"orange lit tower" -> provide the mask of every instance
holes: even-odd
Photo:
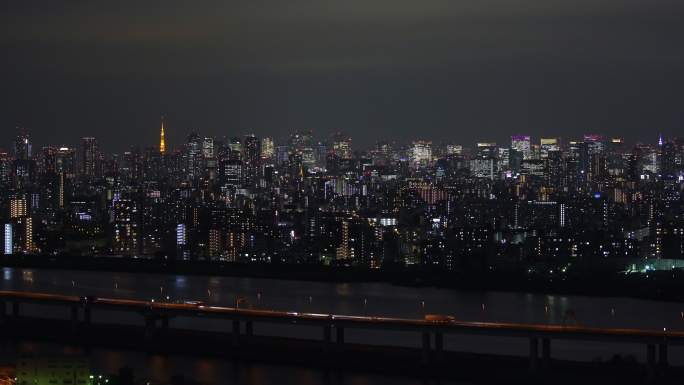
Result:
[[[161,123],[160,143],[160,152],[163,156],[165,153],[166,148],[165,143],[165,134],[164,123],[164,119],[162,116]]]

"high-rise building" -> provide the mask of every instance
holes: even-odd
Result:
[[[521,153],[523,157],[523,160],[532,159],[531,143],[529,135],[515,135],[511,137],[511,148]]]
[[[8,153],[4,152],[0,152],[0,185],[8,185],[11,181],[12,173],[12,169],[13,159]]]
[[[27,203],[25,198],[21,197],[21,198],[10,199],[10,218],[14,219],[23,217],[27,216]]]
[[[548,157],[549,152],[554,151],[560,151],[560,141],[556,138],[540,138],[540,158],[543,159],[549,158]]]
[[[584,142],[587,143],[587,147],[589,155],[599,154],[603,153],[605,149],[605,145],[603,136],[596,134],[584,134]]]
[[[393,158],[393,153],[391,144],[384,142],[377,142],[374,149],[370,153],[373,164],[380,166],[388,165],[392,162]]]
[[[136,255],[141,245],[140,238],[140,227],[139,208],[135,201],[128,199],[117,199],[114,203],[114,218],[113,251],[125,255]]]
[[[243,146],[244,176],[244,182],[247,187],[253,187],[257,185],[260,174],[261,154],[260,141],[255,135],[248,135],[244,137]]]
[[[510,167],[510,148],[507,148],[501,147],[499,148],[498,149],[498,156],[499,164],[502,169],[509,169]]]
[[[14,145],[15,158],[18,160],[29,160],[32,155],[32,144],[29,133],[26,129],[22,128],[18,130],[20,131],[15,140]]]
[[[411,160],[414,167],[426,166],[431,162],[432,158],[432,142],[428,141],[419,140],[412,143],[411,152]]]
[[[624,140],[619,137],[614,137],[608,142],[607,149],[607,162],[606,160],[609,175],[614,176],[621,176],[627,172],[628,154],[626,150]]]
[[[98,166],[99,156],[98,144],[96,139],[92,137],[83,137],[81,140],[81,171],[82,175],[88,177],[92,178],[98,176],[97,173]]]
[[[10,223],[6,223],[5,225],[4,223],[3,240],[4,241],[3,248],[4,254],[7,255],[13,254],[13,225]]]
[[[20,129],[20,133],[16,138],[14,144],[15,159],[13,171],[17,181],[23,184],[32,178],[32,145],[28,131],[25,129]]]
[[[214,158],[215,154],[214,147],[214,139],[210,137],[206,137],[203,139],[202,146],[202,154],[204,158],[205,159]]]
[[[63,208],[64,207],[65,197],[65,177],[64,173],[60,173],[58,174],[57,185],[57,204],[59,208]]]
[[[671,141],[665,141],[660,147],[659,173],[661,174],[661,178],[666,179],[676,179],[678,169],[677,164],[677,150],[675,144]]]
[[[290,158],[290,150],[289,146],[284,145],[280,145],[275,148],[275,152],[276,164],[281,165],[284,163],[288,162]]]
[[[33,219],[30,217],[23,217],[16,220],[16,224],[19,231],[14,235],[19,235],[19,240],[18,245],[20,245],[22,252],[27,253],[32,253],[36,251],[33,236]]]
[[[228,146],[235,159],[240,159],[242,150],[242,143],[239,137],[232,137],[229,142]]]
[[[462,145],[448,144],[446,147],[446,156],[462,155],[463,151],[463,147]]]
[[[226,158],[221,160],[219,176],[224,186],[234,188],[239,188],[242,186],[243,176],[243,161],[227,158]]]
[[[496,157],[497,153],[497,144],[493,142],[478,142],[477,145],[477,151],[476,156],[481,157]]]
[[[351,137],[345,135],[339,132],[333,135],[333,152],[340,158],[346,159],[350,159],[353,157],[352,150],[352,141]]]
[[[350,226],[349,222],[345,220],[341,224],[341,240],[340,244],[336,250],[336,256],[338,260],[347,260],[353,258],[353,251],[350,246]]]
[[[131,148],[131,151],[124,152],[123,157],[123,161],[120,170],[124,177],[130,180],[133,179],[142,179],[144,171],[143,157],[141,151],[139,147],[136,146]]]
[[[261,158],[266,161],[267,160],[271,160],[274,158],[275,154],[275,150],[273,138],[269,137],[264,137],[261,141]]]
[[[63,147],[47,146],[42,149],[42,153],[40,155],[40,168],[41,174],[56,175],[61,173],[65,174],[67,178],[72,178],[76,173],[75,164],[76,153],[73,148]]]
[[[202,176],[202,164],[203,140],[195,133],[191,133],[188,137],[186,147],[186,162],[187,180],[193,180]]]
[[[312,146],[313,142],[313,133],[309,130],[296,131],[296,132],[290,136],[289,143],[291,150],[297,152],[301,152],[306,147]]]
[[[470,171],[472,176],[482,178],[487,178],[493,181],[495,171],[496,163],[494,157],[479,157],[470,160],[469,165]]]
[[[176,245],[180,247],[186,245],[187,243],[187,238],[186,225],[184,224],[178,224],[176,227]]]

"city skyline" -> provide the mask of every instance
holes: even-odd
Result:
[[[448,271],[473,268],[473,264],[501,268],[534,266],[541,262],[567,267],[576,262],[595,263],[594,258],[608,258],[617,265],[654,258],[670,262],[684,257],[684,233],[680,186],[684,180],[684,140],[671,140],[659,136],[653,145],[635,144],[597,134],[586,134],[578,141],[513,134],[508,143],[478,142],[472,146],[415,140],[403,146],[383,142],[366,151],[355,148],[354,138],[341,132],[320,143],[310,131],[293,132],[284,143],[251,135],[223,139],[191,134],[184,145],[171,149],[166,146],[167,120],[161,117],[157,145],[137,147],[117,155],[103,152],[96,137],[81,137],[78,147],[36,146],[27,129],[17,131],[12,153],[0,153],[0,220],[5,222],[3,248],[7,254],[80,254],[142,256],[218,262],[303,263],[318,265],[347,265],[375,269],[395,265],[434,266]]]
[[[156,134],[149,142],[132,142],[113,149],[108,144],[100,145],[104,152],[111,153],[121,153],[136,147],[143,149],[152,147],[163,148],[162,152],[177,150],[187,144],[189,138],[193,135],[198,135],[209,138],[226,140],[253,135],[269,139],[281,144],[286,143],[293,134],[300,132],[310,132],[316,142],[331,144],[337,135],[346,135],[354,141],[354,151],[368,151],[383,143],[389,143],[400,146],[407,146],[416,141],[428,141],[434,146],[460,145],[466,148],[475,148],[481,143],[490,143],[501,146],[512,141],[517,136],[528,137],[533,145],[542,145],[544,140],[557,139],[559,143],[564,145],[571,141],[582,141],[588,136],[595,135],[606,141],[619,140],[623,143],[631,145],[647,145],[658,144],[661,140],[676,141],[684,138],[684,134],[668,136],[659,131],[649,131],[650,137],[643,135],[636,139],[618,135],[609,135],[600,131],[585,131],[575,136],[554,135],[552,132],[530,135],[531,130],[523,131],[513,131],[495,140],[489,136],[474,136],[472,141],[461,141],[456,138],[441,138],[433,139],[418,135],[400,140],[389,138],[379,139],[372,142],[363,139],[364,135],[353,137],[343,130],[330,130],[298,129],[287,131],[281,131],[275,136],[260,136],[256,131],[233,132],[220,135],[210,135],[199,129],[181,130],[181,134],[168,126],[168,118],[162,116],[157,122],[158,126],[154,130],[150,129],[146,130],[144,137]],[[74,143],[88,137],[98,138],[91,135],[80,137],[66,138],[59,142],[43,142],[36,138],[30,129],[20,126],[15,126],[14,131],[19,132],[23,131],[29,133],[33,144],[39,143],[40,146],[75,147]],[[0,151],[11,152],[13,144],[6,140],[0,143]]]

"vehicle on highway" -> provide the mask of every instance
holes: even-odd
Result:
[[[452,322],[456,320],[455,316],[436,314],[426,314],[424,318],[426,321],[435,322]]]

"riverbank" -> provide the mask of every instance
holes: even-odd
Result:
[[[650,272],[649,274],[628,274],[606,271],[591,272],[585,271],[571,271],[540,275],[523,271],[503,272],[493,271],[457,273],[419,267],[384,269],[364,269],[353,267],[333,267],[316,265],[248,264],[224,262],[188,261],[111,257],[34,256],[15,255],[0,257],[0,267],[45,269],[191,275],[260,278],[323,282],[383,282],[404,286],[434,287],[467,290],[487,291],[491,290],[562,295],[573,295],[635,298],[684,302],[684,273],[680,270]]]

